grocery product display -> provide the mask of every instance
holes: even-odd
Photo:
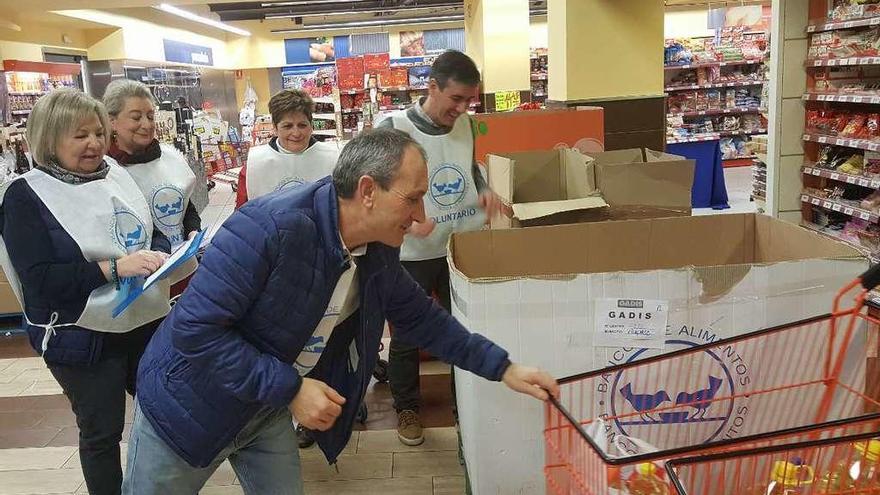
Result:
[[[760,33],[746,33],[744,28],[724,28],[719,37],[705,38],[667,39],[665,49],[665,89],[667,93],[667,143],[680,143],[720,140],[723,160],[751,159],[745,145],[749,140],[748,136],[766,133],[766,119],[761,115],[763,86],[767,78],[766,61],[769,51],[766,34]]]
[[[539,101],[543,102],[547,97],[548,71],[548,58],[547,49],[533,49],[530,55],[531,87],[531,96],[533,101]]]
[[[78,80],[79,66],[71,64],[28,63],[6,60],[3,65],[5,74],[0,81],[0,85],[5,85],[6,98],[4,115],[0,118],[10,123],[26,121],[37,99],[55,88],[79,88]]]
[[[803,189],[801,197],[804,225],[843,240],[871,253],[880,250],[880,228],[878,222],[880,199],[878,174],[880,170],[880,74],[880,27],[871,24],[870,17],[880,14],[876,2],[834,1],[822,22],[810,24],[807,28],[809,41],[806,65],[808,87],[803,97],[805,107]]]

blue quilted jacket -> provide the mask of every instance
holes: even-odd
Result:
[[[286,408],[297,393],[303,381],[292,365],[322,318],[336,284],[347,263],[338,230],[338,205],[335,190],[329,177],[317,182],[253,199],[232,215],[217,232],[188,288],[155,335],[141,361],[138,376],[138,401],[145,416],[168,445],[192,466],[205,468],[257,412],[263,407]],[[330,463],[334,463],[350,438],[352,426],[374,369],[385,320],[391,321],[400,339],[421,347],[455,365],[491,380],[499,380],[509,363],[506,352],[480,335],[470,333],[428,297],[400,266],[398,249],[372,242],[358,262],[359,309],[335,328],[318,363],[308,376],[326,383],[348,400],[331,431],[316,433],[316,440]]]

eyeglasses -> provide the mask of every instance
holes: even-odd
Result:
[[[412,207],[418,206],[422,200],[421,194],[419,197],[414,198],[394,188],[389,188],[389,190],[393,192],[408,203]]]

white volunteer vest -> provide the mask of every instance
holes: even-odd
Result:
[[[66,183],[38,170],[32,170],[15,180],[26,180],[31,188],[81,249],[86,260],[91,262],[117,258],[151,246],[153,226],[148,206],[137,185],[128,173],[115,163],[109,163],[110,169],[106,178],[76,185]],[[165,279],[155,284],[143,294],[124,312],[116,318],[111,317],[112,310],[122,299],[122,293],[110,282],[92,291],[83,312],[75,322],[57,322],[58,314],[53,312],[50,322],[27,322],[47,329],[42,345],[45,351],[49,339],[54,333],[54,328],[74,325],[97,331],[112,333],[124,333],[164,316],[169,312],[169,282]],[[12,265],[4,242],[0,242],[0,263],[19,302],[25,307],[19,278]]]
[[[317,142],[301,153],[285,153],[275,150],[268,144],[255,147],[248,154],[246,173],[246,185],[248,199],[253,199],[278,190],[297,185],[316,181],[331,174],[338,158],[339,150],[336,142]]]
[[[394,128],[406,132],[425,149],[428,159],[428,191],[424,198],[426,217],[431,218],[436,222],[435,228],[427,237],[405,236],[400,255],[401,261],[419,261],[446,257],[448,239],[453,232],[479,230],[484,226],[486,219],[485,213],[478,205],[478,195],[472,172],[474,144],[469,115],[465,114],[459,116],[450,132],[444,135],[428,135],[417,129],[403,110],[392,115]]]
[[[195,187],[196,177],[190,168],[185,158],[171,145],[160,143],[161,154],[158,159],[146,163],[129,165],[123,167],[131,176],[142,192],[150,208],[153,224],[170,240],[173,250],[186,241],[183,230],[183,219]],[[172,284],[184,279],[195,271],[198,265],[195,258],[191,258],[169,276],[169,280]]]

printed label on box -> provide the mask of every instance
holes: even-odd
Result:
[[[635,299],[596,299],[596,333],[595,346],[602,347],[631,347],[657,349],[663,349],[668,315],[668,301]]]

